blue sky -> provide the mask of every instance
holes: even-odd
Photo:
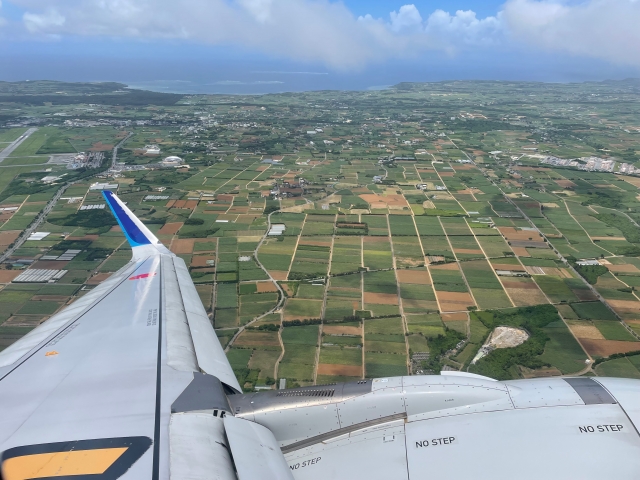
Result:
[[[631,46],[640,44],[640,2],[632,0],[457,0],[379,1],[367,0],[143,0],[0,0],[0,81],[43,78],[70,81],[119,81],[157,90],[223,93],[260,93],[314,89],[363,89],[409,81],[432,81],[456,79],[524,80],[559,82],[639,77],[640,50]]]

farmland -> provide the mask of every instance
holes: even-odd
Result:
[[[130,249],[109,211],[80,209],[104,203],[99,191],[90,187],[96,181],[116,184],[118,194],[172,252],[184,259],[217,334],[244,389],[271,388],[283,378],[289,386],[329,383],[371,377],[439,372],[443,367],[505,378],[570,374],[639,376],[640,326],[640,197],[638,177],[548,164],[545,159],[601,156],[640,167],[637,145],[640,97],[623,83],[597,86],[600,101],[592,101],[593,84],[577,86],[520,84],[533,98],[492,82],[405,84],[378,92],[313,92],[252,97],[195,95],[163,97],[161,116],[156,105],[103,105],[89,116],[116,112],[123,122],[92,126],[85,118],[42,127],[0,166],[0,251],[9,248],[63,186],[67,189],[37,230],[50,233],[42,240],[26,240],[0,267],[0,350],[100,283],[129,260]],[[122,140],[118,167],[79,171],[49,161],[50,155],[109,149]],[[502,324],[526,329],[531,336],[522,346],[489,353],[475,365],[471,362],[491,330]],[[56,284],[21,284],[12,281],[26,268],[68,270]],[[65,104],[44,106],[24,104],[30,119],[65,111]],[[26,125],[0,128],[0,148],[23,133]],[[606,99],[625,97],[626,114],[615,116]],[[185,163],[168,168],[157,162],[170,154],[182,157]],[[156,158],[142,152],[146,144],[156,144],[162,153]],[[55,260],[69,250],[80,251],[72,260]]]

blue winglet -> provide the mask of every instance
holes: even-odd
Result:
[[[152,242],[136,223],[142,223],[130,212],[125,211],[125,208],[121,201],[110,191],[105,190],[102,192],[106,201],[117,220],[131,247],[135,247],[139,246],[152,244]]]

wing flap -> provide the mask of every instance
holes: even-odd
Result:
[[[175,479],[204,480],[214,479],[219,480],[237,480],[224,435],[224,425],[221,419],[209,413],[186,413],[172,415],[170,423],[170,478]]]
[[[231,451],[238,475],[239,480],[293,480],[293,476],[276,440],[271,431],[265,427],[256,423],[230,416],[225,416],[224,424]]]
[[[187,318],[199,368],[205,373],[218,377],[223,383],[239,392],[242,390],[221,346],[210,320],[204,308],[184,262],[181,258],[173,256],[172,259],[174,264],[179,286],[179,292],[166,291],[167,296],[179,295]]]
[[[198,365],[190,329],[183,302],[181,297],[172,292],[180,291],[179,281],[176,272],[172,257],[166,256],[162,256],[162,262],[163,270],[165,311],[167,334],[167,364],[174,369],[182,371],[198,371]]]

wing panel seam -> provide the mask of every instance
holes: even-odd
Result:
[[[129,273],[122,280],[115,285],[99,299],[85,309],[74,319],[69,322],[61,329],[59,329],[53,333],[19,360],[17,361],[15,366],[3,375],[0,379],[0,382],[16,370],[32,357],[40,351],[53,339],[62,333],[66,331],[75,324],[98,305],[129,278]],[[148,258],[141,261],[139,266],[130,273],[136,272],[148,259]]]

